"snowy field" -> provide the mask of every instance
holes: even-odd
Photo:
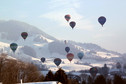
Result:
[[[64,49],[66,45],[60,43],[60,41],[59,40],[59,44],[53,44],[54,49],[51,49],[51,51],[57,51],[59,52],[52,52],[51,54],[49,47],[51,41],[47,39],[48,42],[46,43],[37,43],[33,41],[34,40],[32,39],[36,37],[29,37],[26,41],[24,41],[20,39],[21,40],[16,42],[19,44],[18,48],[14,54],[10,48],[8,43],[0,42],[0,52],[3,52],[8,54],[8,58],[10,57],[20,60],[27,62],[33,63],[33,62],[38,65],[46,65],[48,69],[54,71],[54,72],[58,70],[60,67],[67,72],[74,71],[84,70],[88,70],[93,66],[103,67],[105,63],[110,67],[115,62],[112,60],[118,60],[119,55],[117,53],[117,55],[112,53],[102,52],[97,52],[91,51],[87,49],[84,50],[80,48],[84,53],[84,56],[82,60],[78,59],[77,54],[74,54],[74,58],[71,62],[67,59],[66,54],[67,54]],[[56,58],[60,58],[62,60],[61,64],[57,67],[54,63],[54,59]],[[75,51],[77,49],[79,48],[74,45],[74,46],[73,46],[69,44],[71,46],[71,50]],[[41,57],[45,57],[46,59],[47,60],[43,63],[40,61]],[[46,38],[39,36],[42,38],[46,39]],[[27,46],[23,46],[27,44]],[[71,54],[72,51],[70,51]],[[72,47],[76,47],[74,48]],[[58,51],[59,49],[60,51]],[[63,48],[60,48],[61,47]]]

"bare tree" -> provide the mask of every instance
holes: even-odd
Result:
[[[0,81],[4,84],[15,84],[20,82],[20,78],[21,80],[22,78],[23,82],[39,82],[44,80],[44,76],[40,73],[35,65],[29,63],[25,63],[17,60],[12,59],[8,59],[7,56],[3,55],[0,57]]]

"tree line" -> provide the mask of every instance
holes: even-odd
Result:
[[[60,68],[54,73],[50,70],[47,74],[46,76],[42,76],[44,75],[39,71],[35,65],[28,63],[24,63],[26,62],[19,61],[15,59],[8,59],[7,54],[2,53],[0,56],[0,82],[2,82],[4,84],[13,84],[20,83],[20,79],[22,79],[23,83],[32,82],[36,82],[53,81],[57,81],[62,83],[63,84],[126,84],[126,80],[124,80],[124,79],[120,77],[122,76],[115,75],[113,79],[109,79],[102,75],[97,76],[94,81],[90,75],[87,80],[80,81],[76,79],[70,78],[68,74],[66,74],[66,72],[62,69]]]

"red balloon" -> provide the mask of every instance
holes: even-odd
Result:
[[[67,59],[71,62],[74,57],[74,54],[70,53],[67,54]]]
[[[69,21],[71,17],[70,16],[68,13],[66,16],[65,14],[65,18],[68,22]]]
[[[28,34],[27,32],[22,32],[21,35],[24,40],[27,38]]]

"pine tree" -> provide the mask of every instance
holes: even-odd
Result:
[[[112,84],[111,81],[111,79],[107,79],[107,84]]]
[[[124,79],[124,84],[126,84],[126,79]]]
[[[88,84],[92,84],[93,83],[93,79],[90,75],[88,78]]]
[[[103,75],[98,76],[95,80],[94,83],[95,84],[106,84],[106,80]]]
[[[45,81],[53,81],[54,79],[54,75],[51,70],[50,70],[46,76],[45,79]]]
[[[64,84],[67,84],[68,83],[68,79],[66,73],[65,75],[65,71],[60,68],[55,74],[55,81],[58,81]]]
[[[114,77],[113,84],[125,84],[123,78],[122,80],[121,76],[115,75]]]
[[[105,66],[101,68],[101,75],[102,75],[106,78],[107,78],[109,70],[109,69],[106,64],[103,65]]]
[[[75,79],[68,79],[68,83],[67,84],[79,84],[78,80],[75,80]],[[64,84],[64,83],[63,84]],[[65,83],[66,84],[66,83]]]
[[[86,84],[85,79],[84,81],[83,79],[82,84]]]

